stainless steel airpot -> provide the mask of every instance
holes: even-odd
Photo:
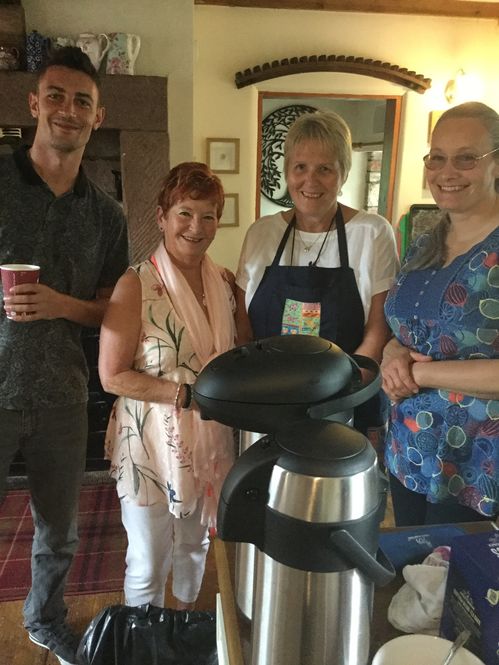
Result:
[[[378,550],[378,527],[384,513],[387,481],[379,471],[375,453],[367,438],[350,426],[323,418],[363,403],[380,388],[379,370],[375,362],[359,357],[353,359],[332,343],[315,336],[272,337],[231,350],[212,361],[200,374],[194,386],[194,394],[203,416],[246,430],[271,433],[255,443],[238,458],[222,488],[218,514],[218,535],[224,540],[254,544],[258,548],[253,595],[250,665],[364,665],[368,664],[370,623],[374,584],[386,584],[394,577],[394,570]],[[368,384],[363,382],[361,368],[372,371],[374,377]]]

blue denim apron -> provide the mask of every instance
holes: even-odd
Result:
[[[261,281],[251,301],[248,312],[255,338],[263,338],[275,335],[301,333],[316,334],[337,344],[341,349],[350,354],[356,350],[363,340],[365,323],[364,310],[354,271],[349,265],[348,250],[343,215],[339,204],[335,215],[340,261],[340,268],[316,267],[319,256],[307,266],[281,266],[279,262],[296,223],[295,216],[288,226],[281,240],[271,265],[266,267]],[[379,427],[384,419],[383,395],[377,395],[355,410],[355,426],[366,434],[368,427]],[[293,311],[299,314],[293,319]],[[313,323],[307,326],[309,317]],[[319,326],[313,324],[319,320]]]
[[[289,224],[281,240],[271,265],[266,267],[261,281],[251,301],[248,312],[255,338],[260,338],[283,334],[286,324],[283,320],[290,308],[290,302],[298,303],[304,313],[302,320],[306,319],[307,311],[319,312],[320,327],[310,334],[316,334],[335,343],[348,353],[352,353],[361,343],[364,333],[364,311],[353,269],[349,265],[347,242],[341,206],[337,206],[336,225],[339,249],[340,268],[316,267],[317,259],[307,266],[281,266],[279,262],[291,233],[295,227],[295,217]],[[289,335],[294,333],[289,325]]]

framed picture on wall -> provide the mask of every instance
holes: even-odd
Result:
[[[219,138],[207,138],[207,164],[214,173],[227,174],[234,174],[239,173],[239,139],[235,138],[231,139]]]
[[[223,214],[218,226],[222,227],[237,227],[239,224],[239,198],[237,193],[230,193],[225,195],[225,204]]]

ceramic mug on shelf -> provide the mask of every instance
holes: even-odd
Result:
[[[20,55],[19,51],[16,47],[12,46],[4,45],[0,45],[0,70],[18,70],[20,67]]]
[[[104,56],[108,51],[110,44],[108,36],[103,33],[98,34],[98,35],[90,33],[81,33],[76,40],[76,44],[83,52],[87,54],[96,70],[99,70],[100,65]]]
[[[106,72],[109,74],[134,74],[134,66],[141,44],[141,40],[138,35],[123,33],[109,33],[110,45],[107,60]]]

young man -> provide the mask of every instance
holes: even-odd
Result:
[[[78,544],[76,519],[80,486],[84,472],[87,436],[87,415],[86,410],[88,373],[80,338],[81,326],[99,326],[114,284],[128,265],[127,230],[121,207],[86,178],[80,167],[84,150],[92,132],[101,126],[105,109],[100,105],[98,76],[87,56],[74,46],[56,50],[39,73],[36,90],[29,95],[29,108],[38,125],[32,147],[22,147],[12,155],[0,157],[0,263],[27,263],[41,266],[39,285],[20,285],[3,294],[4,308],[0,314],[0,493],[4,488],[9,466],[17,450],[22,450],[26,463],[35,533],[32,550],[32,587],[24,605],[24,624],[32,641],[52,651],[63,665],[76,663],[75,653],[78,641],[65,622],[67,610],[63,597],[66,577]]]

